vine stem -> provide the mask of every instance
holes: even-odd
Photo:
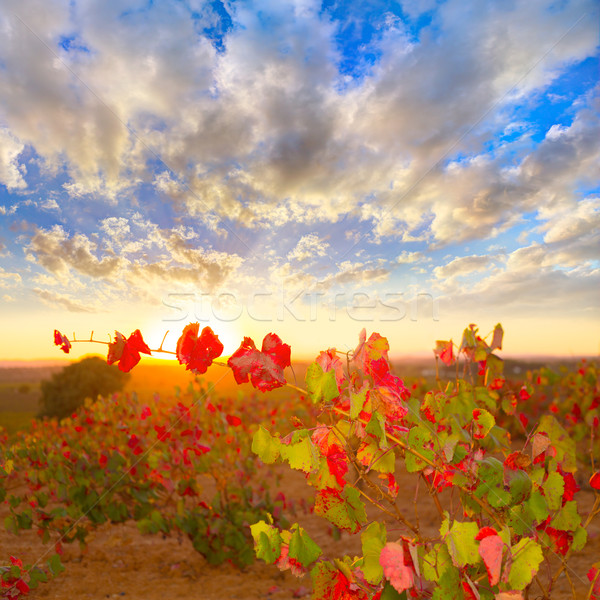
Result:
[[[534,578],[534,579],[539,587],[543,595],[543,598],[546,600],[550,598],[548,594],[550,593],[545,590],[545,589],[538,575],[536,574]],[[548,589],[551,589],[551,585],[550,588]]]
[[[405,442],[390,434],[386,434],[388,438],[396,443],[402,448],[421,460],[438,472],[441,472],[440,467],[417,451],[410,447]],[[501,530],[504,524],[494,513],[487,503],[473,495],[471,491],[463,486],[456,486],[468,495],[476,503],[481,507]],[[287,383],[286,385],[305,395],[309,395],[308,391],[294,385]],[[333,411],[342,416],[350,418],[349,413],[338,408],[334,407]],[[359,418],[355,419],[365,425],[369,424],[364,419]],[[439,500],[436,495],[433,500],[437,499],[439,505]],[[441,507],[436,505],[439,511]]]
[[[398,519],[414,533],[417,535],[419,535],[418,529],[404,518],[401,514],[395,515],[390,511],[363,491],[356,487],[361,495],[362,495],[369,501],[389,516],[394,519]]]
[[[396,443],[407,452],[411,453],[438,472],[441,472],[440,467],[417,451],[412,448],[405,442],[390,434],[386,436],[392,441]],[[501,529],[504,525],[493,512],[487,503],[473,495],[472,491],[462,486],[456,486],[464,492],[487,513],[490,518],[497,524]],[[350,417],[349,413],[338,408],[334,408],[335,412],[343,416]],[[355,419],[365,425],[369,424],[363,419]]]
[[[550,582],[549,589],[551,590],[553,586],[556,582],[561,573],[565,570],[565,566],[572,552],[572,545],[563,558],[562,563],[558,570],[555,573]],[[600,510],[600,494],[596,494],[595,501],[593,507],[589,514],[583,527],[586,531],[588,527],[592,520]]]
[[[428,489],[430,495],[433,499],[434,503],[435,504],[439,514],[442,519],[444,518],[444,512],[440,502],[436,491],[426,478],[421,471],[421,477],[425,483]]]
[[[354,485],[353,487],[365,496],[369,501],[392,517],[400,521],[406,526],[421,540],[421,537],[418,525],[416,526],[412,525],[400,510],[389,494],[388,494],[381,489],[366,476],[361,472],[361,468],[357,461],[355,456],[350,452],[348,452],[349,446],[348,442],[336,425],[333,428],[334,433],[338,438],[346,447],[351,462],[359,475],[359,479],[365,482],[371,489],[384,497],[394,510],[395,515],[390,512],[368,496],[359,488]]]
[[[572,593],[573,599],[573,600],[577,600],[577,598],[573,582],[568,572],[568,571],[565,570],[565,574],[570,585]]]
[[[595,472],[594,450],[594,449],[594,426],[590,427],[591,436],[590,447],[590,452],[591,462],[592,472]]]
[[[302,388],[288,382],[287,384],[286,382],[286,386],[291,388],[307,396],[310,395],[308,391]]]
[[[89,339],[75,339],[69,340],[70,343],[96,343],[104,345],[109,345],[113,342],[108,342],[100,340],[96,340],[92,338],[93,332]],[[162,343],[161,341],[161,346],[156,349],[150,349],[152,353],[161,353],[165,354],[176,355],[176,352],[165,350],[161,348],[164,342],[164,337]],[[226,363],[220,363],[213,361],[214,364],[220,364],[222,365]]]
[[[441,382],[441,379],[439,375],[439,358],[437,354],[435,356],[436,380],[436,383],[440,391],[444,391],[443,390]]]

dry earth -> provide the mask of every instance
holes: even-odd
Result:
[[[288,600],[310,596],[310,578],[297,579],[288,572],[282,573],[275,567],[258,561],[242,571],[228,564],[217,567],[211,566],[195,552],[186,538],[139,535],[134,522],[121,525],[105,525],[94,532],[86,549],[81,551],[77,545],[66,546],[63,558],[66,569],[59,577],[31,592],[29,598],[55,600],[122,598],[126,600],[161,600],[165,598],[183,600]],[[325,520],[301,511],[296,518],[330,557],[360,552],[360,536],[343,535],[341,541],[334,540]],[[434,535],[439,525],[439,516],[433,503],[422,488],[415,504],[414,478],[400,480],[401,498],[397,504],[407,516],[413,516],[417,507],[420,524],[424,535]],[[573,557],[570,562],[570,573],[578,598],[586,598],[587,591],[585,574],[593,562],[600,559],[600,524],[596,522],[590,530],[590,539],[584,552]],[[0,550],[3,558],[12,553],[30,563],[45,557],[43,547],[34,532],[25,532],[17,537],[2,530],[0,534]],[[310,498],[313,490],[307,486],[302,474],[285,469],[282,486],[288,498]],[[552,595],[553,599],[572,598],[568,582],[563,575]],[[590,510],[593,502],[593,493],[583,491],[578,494],[583,513]],[[442,506],[452,507],[451,497],[441,497]],[[8,512],[4,505],[0,510],[0,519]]]

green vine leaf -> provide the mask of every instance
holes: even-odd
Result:
[[[431,432],[424,425],[419,425],[410,429],[408,436],[408,446],[416,451],[430,461],[434,461],[434,452],[429,448],[432,438]],[[427,462],[421,458],[416,456],[407,450],[405,456],[405,460],[406,468],[409,473],[417,472],[422,470],[428,466]]]
[[[296,525],[297,528],[293,532],[289,544],[289,557],[296,559],[304,566],[307,567],[317,560],[321,556],[322,552],[321,548],[313,541],[303,528]]]
[[[321,366],[315,362],[310,365],[307,371],[305,379],[306,387],[314,404],[322,401],[327,403],[338,397],[340,393],[337,384],[334,370],[324,372]]]
[[[455,521],[449,531],[445,541],[454,565],[461,568],[481,562],[481,557],[478,550],[478,544],[475,538],[479,532],[479,528],[476,522],[461,522]]]
[[[379,584],[383,576],[383,571],[379,560],[381,552],[387,541],[387,532],[385,524],[377,522],[372,522],[361,535],[362,549],[364,558],[363,563],[362,570],[366,580],[373,584]]]
[[[543,555],[542,550],[538,543],[530,538],[523,538],[511,549],[512,561],[508,577],[508,583],[511,588],[515,590],[523,590],[526,586],[530,584],[536,574],[543,559]]]
[[[281,442],[278,437],[274,437],[261,425],[254,435],[251,450],[266,464],[271,464],[275,462],[280,454]]]
[[[281,554],[281,536],[279,530],[275,527],[262,520],[250,526],[251,533],[255,544],[255,552],[257,557],[263,560],[268,564],[272,564]]]
[[[288,462],[291,468],[309,473],[319,467],[319,461],[316,450],[309,437],[304,437],[301,441],[287,445],[281,443],[280,450],[281,457]]]
[[[328,488],[319,491],[315,503],[315,514],[321,515],[337,527],[355,534],[359,530],[361,525],[367,521],[364,504],[360,499],[360,493],[353,487],[347,485],[341,493],[337,490]]]

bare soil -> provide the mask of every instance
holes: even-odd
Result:
[[[299,579],[259,560],[242,571],[229,564],[211,566],[193,549],[188,539],[175,536],[141,535],[133,522],[118,525],[106,524],[91,534],[88,546],[82,550],[75,544],[66,546],[63,558],[65,570],[61,575],[31,592],[28,598],[54,600],[122,598],[126,600],[243,600],[308,598],[310,594],[310,577]],[[413,522],[417,511],[423,536],[435,536],[440,523],[440,517],[432,500],[421,485],[415,502],[415,478],[407,476],[400,484],[399,509]],[[345,554],[360,554],[360,536],[343,534],[341,540],[335,540],[326,521],[312,514],[300,512],[296,518],[329,557],[339,557]],[[52,552],[52,546],[45,549],[33,531],[27,531],[15,536],[0,528],[0,555],[4,559],[13,554],[28,563],[44,562]],[[600,523],[596,522],[589,529],[589,541],[584,551],[572,557],[569,563],[569,573],[578,598],[586,598],[588,588],[586,574],[592,563],[600,559]],[[314,490],[308,487],[302,474],[285,468],[281,487],[288,498],[313,498]],[[553,599],[573,598],[567,578],[563,575],[559,579],[552,595]],[[584,518],[592,506],[594,498],[590,490],[578,493]],[[456,504],[449,495],[440,497],[443,507],[451,510]],[[0,520],[8,513],[8,506],[0,506]],[[380,516],[376,508],[369,516],[375,518]],[[398,537],[409,532],[398,529]],[[390,533],[389,539],[394,540],[394,533]],[[536,591],[530,598],[536,598]]]

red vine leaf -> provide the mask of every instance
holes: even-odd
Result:
[[[599,569],[600,567],[600,563],[595,563],[590,569],[587,574],[587,578],[591,583],[591,591],[590,600],[600,600],[600,573]]]
[[[229,359],[227,364],[232,370],[235,379],[238,384],[250,381],[254,387],[264,392],[283,386],[286,382],[283,371],[285,367],[290,366],[290,356],[291,350],[289,345],[282,342],[276,334],[270,333],[265,336],[262,345],[262,351],[258,351],[252,339],[246,336],[239,348]]]
[[[64,353],[69,353],[71,346],[71,344],[67,337],[59,332],[56,328],[54,331],[54,344],[61,347],[60,348]]]
[[[596,471],[591,477],[589,481],[589,484],[593,489],[600,490],[600,471]]]
[[[330,370],[334,370],[338,387],[341,387],[345,377],[344,374],[344,364],[338,356],[337,356],[335,348],[331,348],[326,351],[321,351],[315,361],[322,369],[325,374]]]
[[[498,535],[497,531],[492,527],[486,526],[479,530],[479,532],[475,538],[475,540],[480,541],[490,536]]]
[[[27,583],[26,583],[22,578],[17,581],[15,585],[21,594],[26,595],[30,592],[30,589]]]
[[[336,562],[337,567],[327,562],[319,562],[311,572],[313,587],[313,598],[320,600],[368,600],[367,593],[359,587],[354,580],[354,576],[349,567],[340,561]]]
[[[289,556],[289,544],[281,544],[281,554],[274,564],[282,571],[290,569],[291,573],[297,577],[302,577],[307,571],[306,567],[298,560]]]
[[[507,456],[504,462],[504,466],[509,469],[514,470],[526,470],[530,466],[531,462],[529,456],[519,451],[515,451]]]
[[[242,421],[240,417],[234,415],[226,414],[226,420],[229,425],[233,427],[235,427],[241,425]]]
[[[353,360],[367,373],[376,379],[380,378],[389,372],[388,352],[389,346],[387,339],[378,333],[372,333],[368,340],[366,340],[366,331],[364,328],[359,335],[359,344],[355,350],[353,356]]]
[[[455,363],[455,358],[453,354],[453,344],[452,340],[446,341],[437,340],[436,343],[436,347],[434,351],[435,356],[439,358],[446,366],[450,366]]]
[[[380,564],[383,569],[384,576],[399,594],[413,586],[414,578],[414,573],[412,567],[412,560],[409,553],[406,557],[403,545],[395,542],[388,542],[381,551],[380,558]]]
[[[521,401],[528,401],[531,396],[531,395],[525,385],[523,385],[520,390],[519,393],[519,397]]]
[[[462,581],[462,586],[465,600],[480,600],[480,597],[473,583],[467,576],[467,580]]]
[[[488,535],[480,541],[479,548],[479,553],[483,560],[487,571],[489,583],[492,586],[496,585],[500,579],[501,568],[504,543],[499,535]]]
[[[180,364],[185,364],[186,370],[190,370],[197,374],[202,374],[206,372],[208,367],[212,364],[213,360],[221,355],[223,351],[223,345],[210,327],[204,327],[199,337],[198,335],[199,327],[199,323],[190,323],[184,329],[177,343],[176,350],[177,358]]]
[[[557,529],[548,525],[542,526],[538,527],[538,529],[542,529],[549,537],[552,541],[554,551],[565,557],[573,541],[573,534],[570,532]]]
[[[580,489],[572,473],[563,471],[563,470],[559,463],[558,468],[558,472],[562,475],[564,482],[564,491],[562,499],[562,505],[564,506],[566,502],[573,500],[574,496]]]
[[[151,351],[145,342],[139,329],[137,329],[126,339],[120,332],[115,331],[115,340],[109,344],[108,349],[107,363],[110,365],[118,361],[118,369],[124,372],[129,372],[140,360],[140,352],[150,355]]]

